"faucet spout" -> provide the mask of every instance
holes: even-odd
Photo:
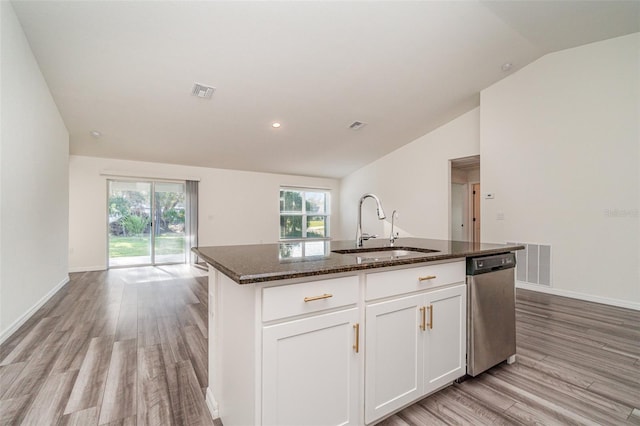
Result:
[[[390,246],[394,246],[395,241],[398,237],[399,233],[397,232],[394,233],[394,223],[398,216],[397,210],[392,211],[391,223],[390,242]]]
[[[376,203],[378,220],[382,220],[386,218],[380,199],[376,195],[371,193],[367,193],[362,196],[359,201],[357,224],[356,241],[356,247],[363,247],[363,241],[371,238],[375,238],[377,236],[373,235],[363,234],[362,229],[362,205],[365,199],[370,198],[374,199]]]

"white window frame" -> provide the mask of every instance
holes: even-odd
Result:
[[[331,205],[331,190],[324,188],[301,187],[289,186],[280,186],[279,191],[279,196],[282,191],[294,191],[302,193],[302,212],[290,212],[279,210],[279,217],[286,216],[302,216],[302,237],[283,238],[280,234],[280,229],[278,232],[280,242],[284,243],[312,241],[325,241],[330,240],[330,227]],[[306,207],[305,198],[307,192],[321,192],[325,194],[325,212],[323,213],[306,212]],[[307,220],[308,216],[323,216],[325,219],[325,237],[307,237]]]

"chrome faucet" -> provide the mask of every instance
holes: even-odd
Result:
[[[356,247],[363,247],[363,241],[368,239],[378,237],[375,235],[363,234],[362,229],[362,204],[366,198],[372,198],[376,201],[377,205],[377,211],[378,219],[382,220],[386,218],[384,211],[379,198],[375,194],[367,193],[362,196],[359,201],[358,214],[357,228],[356,239]]]
[[[398,214],[396,209],[392,212],[391,223],[391,231],[389,240],[390,242],[390,246],[394,246],[395,239],[399,238],[399,233],[397,232],[394,233],[394,220],[398,218]]]

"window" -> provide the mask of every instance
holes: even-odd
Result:
[[[314,189],[280,188],[280,240],[284,240],[289,241],[294,240],[329,239],[330,193],[324,190]]]

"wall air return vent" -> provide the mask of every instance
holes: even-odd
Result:
[[[215,90],[215,88],[198,83],[194,83],[194,85],[192,91],[192,95],[202,98],[211,98]]]
[[[551,249],[551,245],[524,243],[516,243],[519,245],[524,245],[525,249],[516,251],[516,281],[530,284],[534,284],[551,287],[551,263],[552,256]],[[509,242],[506,244],[515,244]]]

